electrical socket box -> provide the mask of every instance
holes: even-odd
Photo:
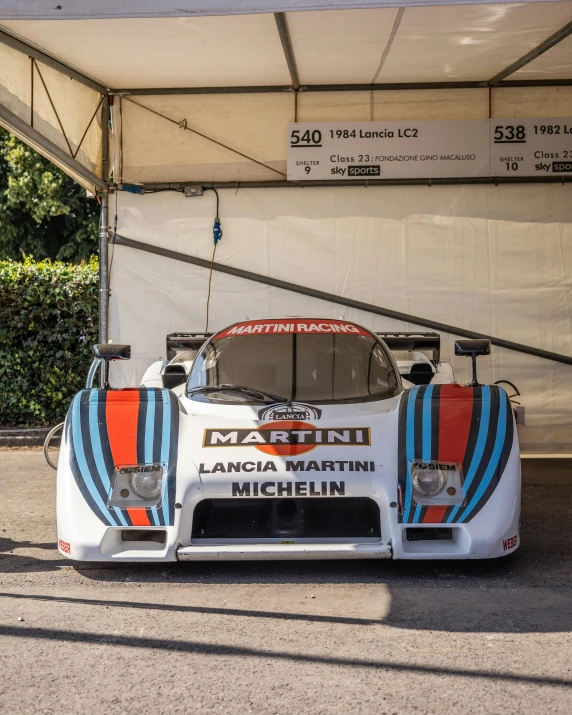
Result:
[[[184,185],[184,195],[188,197],[203,196],[203,187],[200,185]]]

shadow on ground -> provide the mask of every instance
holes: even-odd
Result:
[[[572,551],[569,485],[572,481],[572,463],[567,460],[527,460],[524,464],[522,547],[513,555],[497,560],[465,562],[322,561],[312,562],[231,562],[148,564],[107,564],[71,562],[58,556],[55,543],[38,543],[0,538],[0,572],[26,572],[59,570],[63,566],[74,569],[82,576],[92,581],[109,583],[220,584],[377,584],[386,586],[391,592],[391,610],[382,621],[395,627],[464,632],[566,632],[572,630],[572,561],[568,556]],[[186,608],[164,604],[105,601],[108,607],[158,609],[164,610]],[[17,554],[20,548],[50,550],[55,558],[49,559]],[[310,617],[303,614],[260,612],[263,617],[303,620]],[[258,615],[256,611],[234,611],[230,609],[214,609],[228,615]],[[376,621],[357,618],[356,622],[368,625]],[[214,610],[207,607],[192,607],[206,613]]]

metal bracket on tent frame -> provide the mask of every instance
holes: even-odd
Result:
[[[471,338],[482,338],[490,340],[492,344],[510,350],[565,364],[572,365],[572,356],[564,355],[464,329],[424,318],[381,307],[296,284],[207,260],[161,247],[148,244],[114,234],[112,243],[198,266],[262,284],[370,313],[410,323],[449,334]]]

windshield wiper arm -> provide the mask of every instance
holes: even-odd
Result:
[[[261,398],[266,398],[279,403],[289,403],[288,399],[259,389],[246,386],[227,384],[221,384],[219,385],[208,385],[192,388],[188,391],[188,395],[196,394],[202,392],[212,392],[231,391],[242,392],[251,396]]]

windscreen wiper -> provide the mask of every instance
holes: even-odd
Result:
[[[284,404],[289,403],[289,399],[251,387],[231,384],[221,384],[219,385],[208,385],[191,388],[187,393],[189,396],[205,392],[217,392],[230,391],[241,392],[243,393],[259,399],[264,398],[269,399],[275,402]]]

